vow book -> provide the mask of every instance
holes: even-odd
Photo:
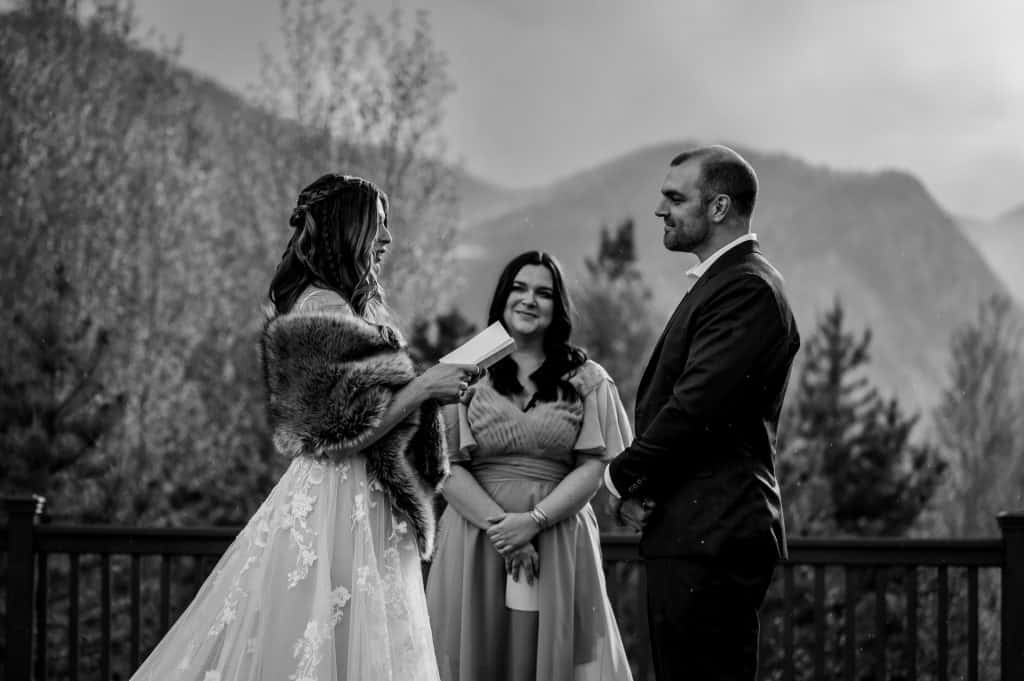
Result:
[[[539,611],[539,585],[536,579],[532,585],[528,583],[526,576],[521,573],[519,581],[514,580],[512,574],[506,574],[506,581],[505,604],[508,609],[534,612]]]
[[[485,369],[511,354],[515,349],[515,343],[500,322],[495,322],[440,359],[442,363],[461,365],[470,365]]]

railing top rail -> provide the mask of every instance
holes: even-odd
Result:
[[[812,538],[802,537],[790,539],[788,564],[836,566],[872,566],[911,565],[932,566],[942,565],[957,566],[999,567],[1005,558],[1002,539],[851,538]],[[634,535],[604,534],[601,539],[606,556],[618,559],[638,559],[638,538]]]
[[[45,537],[84,536],[108,538],[160,538],[170,540],[186,538],[217,539],[233,539],[241,530],[243,526],[168,527],[140,527],[107,525],[43,524],[36,527],[37,536]]]
[[[788,564],[850,566],[909,565],[1001,566],[1004,558],[1002,539],[846,538],[801,538],[790,539]],[[220,527],[164,528],[91,525],[52,525],[43,523],[35,527],[37,550],[50,553],[218,555],[240,530],[242,526]],[[601,536],[606,558],[613,560],[639,560],[639,538],[634,534],[606,533]],[[0,527],[0,550],[6,550],[6,528]]]
[[[220,555],[241,529],[241,527],[164,528],[138,528],[118,526],[69,525],[44,525],[36,527],[36,541],[39,551],[48,553],[174,555]]]
[[[803,539],[790,541],[788,564],[854,566],[890,566],[895,565],[1000,567],[1004,560],[1004,546],[1000,539],[954,540],[905,539],[895,540],[870,539],[860,540],[820,540]]]

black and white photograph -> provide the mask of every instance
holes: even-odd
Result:
[[[1024,4],[1014,0],[635,0],[0,0],[0,681],[1024,681]]]

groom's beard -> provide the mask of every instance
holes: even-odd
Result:
[[[666,249],[675,252],[693,252],[710,238],[710,231],[706,224],[692,225],[690,229],[671,220],[664,220],[664,226],[663,243]]]

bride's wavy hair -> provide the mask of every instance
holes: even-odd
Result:
[[[373,246],[378,227],[377,199],[383,203],[385,226],[390,213],[387,195],[372,182],[358,177],[332,173],[323,175],[301,191],[289,222],[294,230],[274,274],[269,289],[269,298],[278,314],[288,313],[307,286],[314,285],[333,290],[343,296],[357,314],[364,315],[371,305],[384,305],[384,290],[373,269]]]
[[[508,263],[500,275],[489,309],[488,324],[500,321],[504,327],[504,311],[516,277],[523,267],[529,265],[545,267],[551,273],[553,306],[551,324],[545,332],[543,341],[544,361],[530,376],[537,388],[535,402],[550,402],[562,399],[578,401],[580,397],[570,383],[562,378],[567,374],[587,362],[587,355],[583,349],[570,343],[572,304],[565,284],[561,267],[554,257],[543,251],[531,251],[521,254]],[[495,389],[503,395],[519,394],[524,388],[518,379],[518,366],[512,357],[506,357],[493,365],[488,371]]]

